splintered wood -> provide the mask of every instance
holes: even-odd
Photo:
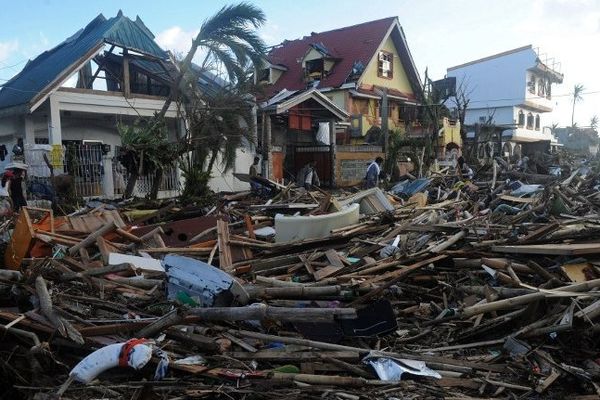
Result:
[[[0,315],[2,375],[6,398],[62,398],[86,400],[100,396],[107,399],[176,398],[276,399],[495,398],[499,399],[596,398],[600,395],[600,363],[596,350],[600,332],[600,201],[598,172],[571,172],[562,177],[539,174],[553,162],[542,157],[530,160],[537,170],[517,171],[502,158],[477,168],[476,179],[464,182],[451,164],[419,180],[403,181],[386,192],[376,188],[365,191],[312,191],[258,179],[264,190],[221,195],[209,211],[192,205],[170,203],[155,210],[110,210],[102,206],[67,217],[53,216],[52,212],[27,208],[0,228],[11,234],[5,254],[5,265],[13,270],[0,271]],[[304,223],[339,212],[355,202],[361,209],[358,219],[334,229],[287,242],[276,242],[275,214],[298,215],[296,229],[301,233]],[[148,346],[149,367],[103,369],[88,383],[77,381],[76,364],[97,351],[134,358],[141,346]],[[120,214],[140,217],[127,225]],[[510,181],[511,176],[531,180],[527,182]],[[107,368],[120,363],[116,357]]]

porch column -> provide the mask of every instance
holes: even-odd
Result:
[[[48,129],[49,143],[52,145],[62,145],[62,137],[61,122],[59,102],[57,98],[53,94],[50,97],[50,117]]]
[[[264,138],[263,147],[264,156],[263,162],[265,166],[264,177],[268,179],[272,179],[273,164],[271,152],[272,152],[272,143],[271,126],[271,122],[270,115],[264,112],[263,113],[263,120],[265,131],[263,137]]]
[[[335,188],[337,184],[336,173],[337,173],[336,160],[336,154],[337,152],[336,141],[335,120],[331,119],[329,123],[329,129],[330,151],[331,175],[331,180],[330,184],[331,188]]]
[[[33,119],[31,115],[25,115],[24,118],[24,131],[25,135],[24,144],[28,144],[32,145],[35,144],[35,132]]]
[[[114,188],[114,181],[111,151],[107,154],[102,156],[103,168],[103,197],[111,199],[115,197]]]
[[[258,144],[258,135],[257,116],[258,108],[256,104],[255,103],[252,107],[252,119],[253,123],[252,130],[252,140],[251,147],[253,152],[255,152]],[[256,100],[255,97],[254,100]]]

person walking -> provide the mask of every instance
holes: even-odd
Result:
[[[311,161],[305,165],[302,170],[301,176],[303,185],[306,190],[311,190],[315,186],[320,186],[320,181],[316,169],[316,161]]]
[[[381,172],[381,168],[383,161],[383,157],[378,157],[368,166],[366,176],[366,187],[367,189],[379,186],[379,180]]]
[[[249,167],[249,173],[251,190],[254,192],[259,192],[261,185],[253,179],[259,176],[260,176],[258,167],[259,165],[260,159],[258,156],[254,156],[253,164]]]

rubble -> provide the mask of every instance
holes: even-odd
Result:
[[[305,189],[266,182],[273,189],[268,200],[249,192],[223,196],[211,211],[199,210],[170,203],[157,211],[138,213],[130,209],[101,205],[67,217],[56,216],[49,210],[26,208],[10,222],[0,225],[9,238],[5,250],[5,270],[0,270],[0,312],[2,379],[7,399],[235,398],[303,398],[347,399],[388,398],[567,398],[584,400],[600,396],[600,362],[596,348],[600,329],[594,324],[600,315],[600,280],[597,268],[600,258],[600,214],[599,175],[593,170],[566,176],[519,174],[519,182],[510,180],[515,171],[481,168],[473,181],[462,180],[451,168],[419,180],[401,182],[389,192],[373,189],[356,193]],[[351,209],[353,218],[337,218]]]

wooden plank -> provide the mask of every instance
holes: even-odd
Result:
[[[315,271],[310,262],[304,255],[299,255],[299,257],[304,266],[310,275],[314,276],[315,275]]]
[[[233,265],[231,250],[229,246],[229,232],[228,223],[224,221],[219,219],[217,222],[217,230],[219,253],[219,264],[221,269],[228,272],[232,271]]]
[[[249,238],[253,239],[257,239],[256,238],[254,231],[254,227],[250,215],[246,214],[245,213],[244,219],[246,226],[247,231],[248,229],[248,234]]]
[[[600,254],[600,243],[587,243],[563,244],[550,244],[528,245],[508,245],[492,246],[491,250],[495,252],[519,254],[530,254],[553,255],[568,255],[566,256],[593,254]]]
[[[34,235],[29,214],[28,215],[27,207],[23,207],[18,217],[12,237],[5,251],[4,261],[7,268],[14,270],[18,270],[20,267],[23,259],[30,250],[33,244],[33,235]]]
[[[529,204],[539,201],[538,200],[540,199],[533,197],[517,197],[509,195],[502,195],[498,197],[502,200],[516,203]]]

